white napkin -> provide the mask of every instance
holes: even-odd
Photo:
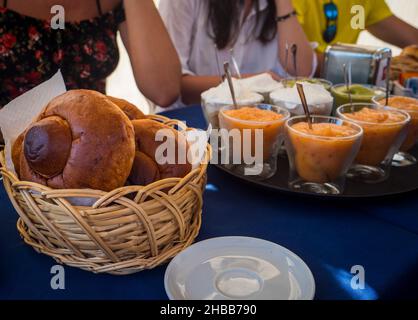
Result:
[[[66,88],[64,80],[60,71],[58,71],[52,78],[34,88],[13,100],[2,109],[0,111],[0,128],[3,134],[5,145],[6,168],[14,173],[15,171],[11,156],[11,148],[14,142],[17,138],[39,115],[50,101],[54,98],[66,92]]]
[[[267,73],[263,73],[258,75],[240,80],[241,85],[242,85],[250,90],[257,92],[271,92],[278,89],[283,88],[283,85],[279,82],[274,80],[272,76],[271,75]]]
[[[202,98],[207,102],[212,103],[227,104],[231,104],[233,103],[230,89],[227,80],[226,80],[219,85],[206,91],[202,94]],[[241,80],[233,78],[232,81],[234,89],[236,99],[239,104],[245,104],[260,100],[262,101],[263,97],[242,84]]]
[[[318,84],[314,84],[306,82],[300,82],[303,86],[308,105],[312,106],[330,103],[334,102],[331,94],[325,89],[323,85]],[[295,109],[302,104],[300,98],[296,85],[293,87],[282,88],[274,91],[269,95],[273,101],[279,101],[283,103],[286,108],[291,110]]]

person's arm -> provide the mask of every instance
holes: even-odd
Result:
[[[283,21],[277,23],[279,54],[279,59],[282,65],[285,69],[286,47],[286,42],[290,46],[293,44],[297,44],[298,48],[297,57],[297,75],[292,62],[291,52],[289,53],[288,72],[295,76],[310,76],[313,72],[314,52],[306,36],[302,27],[298,21],[296,15]],[[276,17],[282,17],[294,11],[294,8],[290,0],[276,0]]]
[[[412,26],[400,19],[395,16],[391,16],[383,20],[367,27],[367,30],[376,37],[386,42],[401,48],[414,44],[418,44],[418,29]]]
[[[182,78],[181,83],[181,88],[182,102],[187,105],[196,104],[201,103],[201,94],[210,88],[218,86],[221,82],[220,76],[201,76],[189,75],[185,74]]]
[[[137,85],[140,91],[149,99],[156,104],[163,107],[168,106],[176,101],[180,93],[180,86],[181,70],[179,58],[157,10],[153,0],[124,0],[126,21],[121,24],[119,28],[124,44],[128,51]]]

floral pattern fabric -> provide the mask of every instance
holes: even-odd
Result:
[[[18,96],[50,78],[60,69],[63,75],[67,89],[90,89],[105,92],[106,79],[115,69],[119,60],[119,53],[116,40],[116,36],[119,24],[125,20],[124,10],[121,3],[117,8],[112,11],[95,18],[77,23],[66,23],[64,30],[56,30],[52,29],[49,21],[41,20],[25,16],[4,7],[0,7],[0,108]]]

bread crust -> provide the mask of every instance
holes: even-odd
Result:
[[[134,105],[127,101],[123,99],[116,98],[111,96],[107,96],[107,98],[115,104],[127,115],[130,120],[134,120],[145,119],[146,117],[142,111],[140,110]]]
[[[59,189],[75,189],[86,188],[110,191],[123,186],[130,174],[135,154],[135,148],[134,129],[128,117],[103,94],[88,90],[72,90],[52,100],[47,106],[36,122],[53,117],[58,118],[67,123],[71,131],[71,147],[66,164],[61,173],[46,177],[32,168],[23,152],[20,157],[20,171],[21,179],[35,182]],[[24,147],[27,142],[25,138]]]
[[[191,171],[192,167],[187,159],[188,145],[186,138],[183,134],[169,126],[150,119],[132,121],[134,128],[136,145],[137,151],[132,172],[129,179],[132,184],[142,185],[151,183],[161,179],[176,177],[183,178]],[[174,163],[158,163],[156,158],[157,149],[164,143],[171,148],[175,148],[175,159]],[[156,134],[161,130],[167,130],[168,136],[167,141],[156,141]],[[181,156],[179,152],[185,152]],[[157,168],[158,174],[154,173]],[[149,162],[150,158],[153,162]]]
[[[401,55],[403,56],[407,56],[414,59],[417,63],[418,61],[418,45],[410,45],[412,46],[405,47],[402,52]]]

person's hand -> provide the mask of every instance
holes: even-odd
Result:
[[[266,73],[270,74],[275,81],[281,81],[282,79],[282,77],[281,77],[276,73],[272,71],[269,71]]]

